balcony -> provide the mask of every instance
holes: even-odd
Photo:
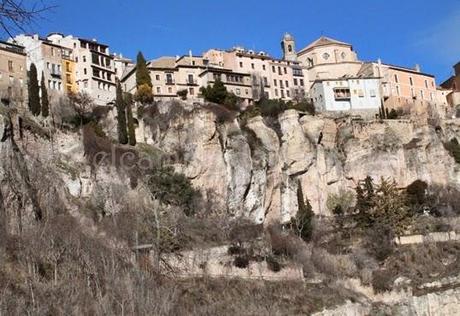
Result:
[[[57,78],[61,78],[62,74],[61,72],[57,71],[51,71],[50,74],[51,76]]]
[[[166,80],[165,84],[168,85],[175,85],[175,80],[171,79],[170,80]]]
[[[195,79],[189,79],[191,78],[187,79],[186,84],[189,85],[198,85],[197,82],[197,80]]]

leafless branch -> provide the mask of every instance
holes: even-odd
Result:
[[[0,28],[11,37],[13,37],[12,33],[15,31],[25,32],[25,28],[33,23],[38,19],[41,18],[43,13],[57,7],[53,5],[48,5],[42,0],[27,1],[21,0],[0,0]]]

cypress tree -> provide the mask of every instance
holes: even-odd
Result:
[[[132,100],[132,96],[130,93],[126,93],[125,96],[126,113],[127,119],[128,135],[129,143],[132,147],[136,145],[136,137],[135,133],[134,120],[132,112],[133,101]]]
[[[38,116],[40,113],[40,102],[39,89],[38,80],[37,69],[34,63],[32,63],[30,67],[29,73],[28,87],[29,99],[28,106],[29,104],[29,109],[32,113],[34,116]]]
[[[49,115],[49,103],[48,94],[45,82],[44,74],[42,71],[41,86],[41,112],[43,117],[48,117]]]
[[[123,144],[127,144],[128,143],[128,139],[126,122],[125,103],[123,99],[123,95],[122,90],[120,83],[121,82],[117,82],[116,93],[116,99],[117,117],[117,121],[118,133],[119,143]]]
[[[136,73],[136,83],[137,87],[139,87],[143,85],[148,85],[151,89],[152,87],[152,83],[151,78],[149,72],[147,68],[147,64],[142,52],[139,52],[137,56]]]

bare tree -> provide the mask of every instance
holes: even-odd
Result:
[[[23,0],[0,0],[0,28],[4,30],[10,37],[13,37],[12,32],[15,31],[25,31],[25,27],[30,25],[43,15],[43,13],[55,7],[55,6],[46,4],[44,0],[25,1]]]

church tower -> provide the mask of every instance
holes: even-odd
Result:
[[[283,53],[283,60],[294,61],[298,60],[297,59],[297,55],[295,51],[295,41],[293,37],[290,34],[286,33],[283,38],[281,42],[281,45]]]

